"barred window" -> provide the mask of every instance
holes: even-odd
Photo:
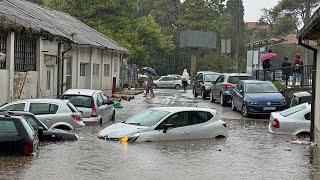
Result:
[[[7,35],[5,33],[1,33],[0,31],[0,52],[4,54],[6,54],[6,46],[7,40],[6,42],[7,38]],[[5,69],[6,67],[6,58],[4,61],[0,61],[0,69]]]
[[[99,78],[100,70],[100,64],[93,64],[93,76],[98,76]]]
[[[16,34],[15,39],[14,57],[15,59],[15,71],[21,72],[30,71],[36,71],[36,38],[26,36],[18,34]]]

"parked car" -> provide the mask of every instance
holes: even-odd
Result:
[[[38,132],[38,137],[40,141],[69,141],[78,140],[79,137],[73,132],[63,130],[59,129],[51,129],[49,128],[31,113],[29,112],[16,111],[12,111],[0,110],[0,114],[6,115],[7,114],[11,115],[12,116],[19,116],[24,118],[31,126],[34,130],[36,132]]]
[[[123,137],[127,137],[130,142],[145,142],[156,141],[175,140],[192,139],[213,138],[228,137],[228,131],[226,123],[220,119],[215,110],[211,109],[180,107],[158,107],[154,108],[148,109],[133,116],[123,122],[112,125],[104,129],[99,132],[99,138],[109,140],[117,141]]]
[[[297,135],[297,136],[304,135],[308,135],[310,132],[311,107],[312,106],[308,103],[304,103],[291,108],[280,112],[276,112],[272,113],[270,117],[269,128],[269,132],[276,134]]]
[[[311,104],[311,94],[308,92],[297,92],[299,93],[294,93],[292,98],[291,101],[290,107],[292,107],[300,104],[307,103]]]
[[[24,111],[30,112],[36,116],[42,122],[48,127],[52,129],[54,128],[58,129],[69,130],[80,129],[85,125],[82,121],[81,114],[70,102],[66,100],[52,99],[29,99],[25,100],[20,100],[16,101],[3,105],[0,109],[1,110]]]
[[[197,72],[197,76],[194,80],[193,85],[193,94],[195,98],[199,95],[201,95],[203,99],[205,99],[210,95],[210,91],[211,87],[215,82],[221,74],[219,73],[207,71]]]
[[[211,102],[216,102],[214,101],[219,100],[221,106],[225,106],[228,104],[227,103],[231,102],[231,96],[229,91],[236,86],[237,83],[241,80],[249,80],[253,78],[248,74],[244,74],[236,73],[228,74],[226,73],[219,76],[219,77],[213,85],[211,86],[210,99]]]
[[[114,121],[115,117],[115,110],[113,105],[113,101],[109,100],[107,96],[104,92],[100,90],[82,89],[69,89],[62,95],[61,99],[65,100],[69,100],[81,113],[82,111],[82,118],[85,123],[101,123],[110,121]]]
[[[182,86],[182,81],[178,78],[174,76],[162,76],[160,79],[156,80],[153,81],[154,87],[155,88],[171,88],[180,89]]]
[[[37,153],[38,151],[39,140],[38,139],[37,134],[33,129],[23,117],[19,117],[7,115],[0,115],[0,155],[33,155]]]
[[[247,117],[248,115],[265,114],[270,114],[271,112],[280,111],[284,109],[286,105],[285,99],[282,95],[271,82],[267,81],[247,80],[243,80],[238,83],[234,89],[230,90],[232,100],[231,107],[232,105],[232,110],[237,111],[241,111],[244,117]]]

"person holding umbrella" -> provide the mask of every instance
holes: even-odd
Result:
[[[149,92],[151,93],[151,97],[154,98],[155,96],[153,89],[153,80],[152,75],[157,75],[156,71],[152,68],[148,67],[144,67],[146,68],[142,68],[147,72],[145,73],[148,77],[147,80],[146,91],[144,95],[144,97],[147,97]]]
[[[277,56],[277,54],[273,52],[271,51],[273,50],[269,50],[268,53],[260,57],[259,62],[262,62],[262,64],[264,72],[264,80],[271,80],[271,75],[270,70],[272,67],[272,61],[270,59],[276,56]]]

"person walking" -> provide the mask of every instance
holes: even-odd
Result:
[[[187,90],[189,78],[189,74],[187,70],[188,69],[184,69],[182,76],[182,83],[184,90],[185,93]]]
[[[291,61],[290,63],[289,58],[288,56],[285,56],[283,61],[281,65],[282,69],[282,80],[286,82],[286,85],[288,85],[288,81],[291,73],[290,69],[291,65]]]
[[[147,79],[146,91],[144,97],[147,97],[149,92],[151,93],[151,97],[154,98],[155,96],[153,89],[153,80],[151,74],[147,73],[145,74],[148,76]]]
[[[292,66],[293,64],[293,85],[296,85],[296,82],[300,82],[301,85],[301,83],[303,72],[303,66],[304,64],[302,59],[301,58],[301,54],[299,53],[297,53],[294,60]]]
[[[271,80],[271,74],[270,70],[272,67],[272,61],[270,59],[266,59],[266,60],[262,62],[262,64],[264,72],[264,80]],[[272,53],[272,52],[271,48],[268,52],[268,53]]]

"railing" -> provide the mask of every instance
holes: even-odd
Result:
[[[308,86],[312,86],[312,70],[313,66],[311,65],[306,65],[304,66],[295,67],[291,66],[292,67],[278,68],[266,69],[256,70],[256,78],[257,80],[270,81],[276,81],[276,80],[284,82],[287,86],[302,86],[300,87]]]

